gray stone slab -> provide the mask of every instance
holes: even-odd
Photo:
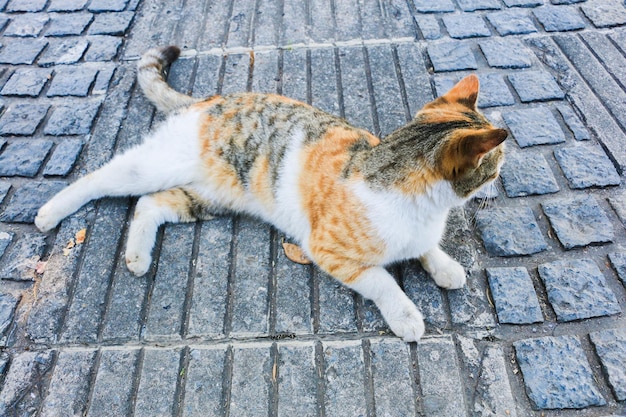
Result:
[[[55,74],[50,87],[47,93],[47,97],[62,96],[75,96],[84,97],[88,95],[90,88],[94,82],[98,72],[96,68],[78,67],[59,68],[55,70]]]
[[[359,2],[359,8],[361,20],[361,38],[365,40],[374,39],[383,39],[387,37],[385,31],[385,23],[383,6],[383,2],[366,2]]]
[[[604,67],[620,85],[626,83],[626,58],[622,52],[623,48],[619,41],[619,36],[614,36],[613,33],[609,34],[596,31],[590,31],[580,36],[588,49],[594,54]],[[619,6],[623,9],[626,10],[623,6]]]
[[[421,51],[415,43],[397,45],[398,59],[401,71],[401,77],[404,83],[407,100],[411,117],[412,117],[421,109],[424,104],[433,100],[433,92],[431,87],[430,80]]]
[[[0,155],[0,176],[15,176],[32,177],[36,176],[44,160],[47,156],[54,143],[48,140],[35,139],[27,142],[20,141],[10,142]]]
[[[429,15],[419,15],[414,17],[417,24],[420,32],[423,38],[427,40],[435,40],[441,38],[442,36],[441,28],[439,22],[435,16]]]
[[[208,97],[214,95],[217,91],[219,79],[219,71],[222,64],[222,57],[210,55],[202,56],[197,58],[198,62],[196,72],[196,77],[194,81],[193,89],[192,93],[194,97]]]
[[[565,95],[551,74],[544,71],[528,71],[511,74],[508,77],[519,96],[522,102],[526,102],[541,101],[557,99],[563,99]]]
[[[327,415],[348,415],[355,416],[366,415],[366,409],[365,388],[363,383],[365,367],[361,341],[352,341],[350,342],[332,342],[324,343],[324,377],[325,387],[324,404]]]
[[[253,415],[262,415],[267,413],[269,402],[269,394],[270,380],[273,370],[273,364],[270,357],[269,351],[269,347],[233,347],[232,377],[230,397],[230,411],[229,415],[235,417],[247,417]]]
[[[622,192],[614,195],[608,199],[609,203],[620,219],[626,228],[626,192]]]
[[[14,317],[15,310],[19,301],[20,301],[21,297],[16,297],[9,293],[0,293],[0,346],[4,345],[1,341],[7,330],[13,321]]]
[[[278,85],[280,80],[279,75],[279,55],[277,50],[274,50],[266,52],[259,52],[255,53],[252,83],[252,91],[256,92],[271,93],[277,93],[278,89]]]
[[[421,339],[417,345],[417,356],[419,367],[419,378],[422,395],[421,401],[425,415],[436,417],[460,416],[465,414],[466,407],[463,392],[463,386],[457,357],[454,342],[450,336]]]
[[[60,352],[50,382],[47,395],[43,403],[40,416],[45,417],[70,417],[83,414],[86,410],[87,404],[89,400],[89,388],[91,372],[94,365],[96,354],[94,349],[76,351],[70,350]]]
[[[88,1],[89,0],[51,0],[48,5],[48,11],[67,12],[82,10]]]
[[[626,331],[623,329],[611,329],[590,333],[591,340],[601,361],[603,368],[614,394],[618,401],[622,401],[626,400]]]
[[[531,56],[527,48],[518,39],[506,38],[497,38],[479,42],[479,45],[488,62],[491,67],[504,68],[526,68],[532,66]]]
[[[65,13],[61,14],[51,14],[50,22],[44,36],[77,36],[81,34],[93,19],[93,15],[89,13]]]
[[[277,416],[282,417],[316,415],[318,409],[317,398],[317,372],[315,364],[315,347],[311,342],[303,345],[296,345],[282,344],[278,346],[278,407]]]
[[[496,208],[479,211],[476,215],[476,224],[480,232],[485,247],[490,254],[498,256],[512,256],[529,255],[543,251],[548,248],[531,209],[527,207],[518,207],[516,208]]]
[[[353,332],[357,330],[355,316],[354,293],[330,276],[316,269],[316,278],[318,286],[319,298],[319,332],[327,334],[338,333]]]
[[[40,11],[44,9],[46,4],[46,0],[10,0],[10,3],[6,6],[6,11],[13,12],[36,12]]]
[[[620,313],[621,309],[614,294],[607,284],[604,276],[594,261],[587,259],[577,259],[553,262],[539,265],[538,270],[541,277],[545,284],[549,300],[556,314],[559,321],[569,321],[615,314]]]
[[[339,49],[339,56],[341,72],[341,78],[343,93],[343,101],[345,117],[352,125],[365,129],[371,132],[374,132],[374,125],[370,95],[367,86],[368,82],[366,74],[363,49],[359,47]]]
[[[134,12],[128,11],[127,12],[111,13],[101,13],[96,15],[88,30],[88,35],[111,35],[120,36],[125,34],[134,16]]]
[[[214,349],[192,348],[189,353],[189,361],[187,369],[185,373],[186,379],[184,397],[184,401],[181,405],[182,416],[187,417],[203,417],[223,414],[222,386],[225,358],[226,353],[224,349]]]
[[[416,38],[416,30],[413,21],[413,17],[406,2],[401,0],[390,0],[383,3],[386,33],[388,37],[393,39],[404,38]]]
[[[43,40],[15,39],[10,42],[6,42],[0,50],[0,64],[10,64],[17,65],[24,64],[29,65],[33,64],[43,49],[47,46],[48,42]]]
[[[456,14],[452,15],[446,15],[442,17],[442,20],[450,37],[458,39],[477,37],[486,37],[491,36],[491,32],[486,25],[485,22],[481,16],[476,14]]]
[[[92,0],[88,6],[88,10],[95,12],[114,11],[121,11],[125,9],[129,1],[130,0]]]
[[[49,199],[68,184],[62,181],[47,181],[45,182],[28,182],[15,191],[0,217],[0,221],[23,223],[33,223],[37,210]]]
[[[485,349],[482,359],[480,373],[478,379],[478,384],[476,388],[477,394],[474,398],[474,404],[473,409],[477,416],[483,417],[492,416],[497,416],[518,417],[516,402],[513,396],[507,374],[504,354],[500,348],[495,346],[488,346]]]
[[[310,65],[311,69],[311,104],[315,107],[334,115],[340,115],[336,77],[335,66],[335,57],[332,49],[313,49],[310,51],[311,57],[311,61]]]
[[[620,252],[615,253],[609,253],[608,257],[617,275],[622,282],[625,287],[626,285],[626,253]]]
[[[398,339],[380,339],[371,341],[370,349],[375,408],[377,416],[410,416],[416,414],[414,399],[416,396],[413,391],[412,383],[413,377],[411,372],[412,364],[409,347],[406,343]]]
[[[414,5],[417,11],[421,13],[430,13],[451,12],[455,11],[455,6],[451,0],[443,0],[435,2],[427,0],[413,0]]]
[[[585,126],[576,115],[570,106],[563,104],[556,107],[563,118],[566,124],[574,136],[575,140],[587,140],[591,139],[591,137],[588,130]]]
[[[255,46],[273,46],[278,45],[278,41],[279,31],[281,23],[280,6],[277,2],[270,0],[260,0],[258,3],[258,10],[254,24],[254,42]]]
[[[585,24],[584,21],[580,15],[574,8],[569,8],[553,6],[546,6],[533,10],[533,13],[547,32],[571,31],[585,28]]]
[[[225,71],[221,89],[221,93],[225,94],[243,92],[247,90],[247,85],[249,70],[249,62],[250,56],[247,54],[239,54],[235,55],[228,55],[225,59]]]
[[[145,349],[141,372],[134,407],[134,411],[133,415],[139,417],[148,417],[172,415],[177,400],[176,395],[178,377],[180,372],[185,372],[184,369],[179,370],[181,349]]]
[[[96,376],[92,391],[87,417],[104,417],[114,415],[131,415],[132,409],[134,378],[140,354],[140,349],[103,349],[101,352]]]
[[[307,62],[306,51],[302,49],[288,49],[283,51],[282,84],[282,94],[303,102],[308,102],[307,93]]]
[[[0,231],[0,259],[3,256],[7,248],[11,243],[12,242],[15,235],[14,233],[10,232],[6,232],[2,231],[1,233]],[[6,186],[7,183],[2,184]]]
[[[113,36],[102,36],[99,35],[95,36],[91,36],[87,37],[90,45],[84,56],[84,61],[111,61],[115,58],[122,43],[122,38]]]
[[[457,0],[458,3],[462,10],[468,12],[479,10],[492,10],[501,8],[501,4],[496,0]]]
[[[78,38],[50,39],[48,48],[47,48],[38,61],[38,64],[43,67],[47,67],[55,65],[75,64],[81,59],[85,51],[88,47],[89,43],[86,39]]]
[[[19,37],[37,37],[41,32],[43,28],[50,18],[45,14],[41,14],[27,13],[28,14],[12,15],[10,23],[4,32],[4,36]]]
[[[92,125],[100,107],[100,102],[89,102],[81,101],[74,104],[63,104],[55,106],[51,115],[44,128],[44,133],[48,135],[58,136],[65,135],[82,135],[90,133]]]
[[[361,26],[359,20],[353,17],[355,13],[359,8],[357,0],[347,0],[334,3],[335,37],[335,41],[348,41],[361,38]]]
[[[0,182],[0,203],[1,205],[4,201],[8,193],[12,186],[9,182],[1,181]],[[1,254],[5,251],[2,249],[2,244],[0,243],[0,256],[1,258]],[[2,239],[0,236],[0,242]]]
[[[295,2],[289,1],[283,3],[282,18],[283,18],[282,23],[279,27],[279,44],[286,46],[299,44],[303,44],[307,42],[306,32],[307,24],[307,6],[305,2]],[[336,8],[341,7],[337,3]]]
[[[534,7],[539,6],[543,4],[543,0],[503,0],[506,6],[509,7]]]
[[[472,51],[468,44],[456,42],[446,42],[444,43],[432,44],[427,47],[428,54],[436,72],[452,71],[473,69],[473,70],[477,69],[477,63]]]
[[[228,36],[226,42],[226,47],[245,47],[250,46],[249,42],[252,38],[251,29],[252,31],[251,25],[252,17],[255,13],[255,2],[251,0],[234,0],[232,6],[232,11],[229,22]]]
[[[552,227],[555,231],[559,240],[566,250],[584,246],[595,243],[602,243],[611,242],[614,237],[613,227],[603,210],[591,195],[585,197],[572,199],[562,199],[541,203],[544,212],[548,218]]]
[[[562,336],[523,340],[512,343],[515,348],[517,361],[523,374],[526,391],[535,408],[544,409],[584,408],[593,405],[599,406],[607,404],[594,380],[593,374],[579,340],[572,336]]]
[[[601,147],[597,145],[593,146],[585,145],[564,148],[556,149],[554,153],[556,159],[568,180],[571,188],[576,189],[580,189],[592,187],[604,187],[610,185],[620,185],[620,177],[612,163]]]
[[[195,271],[194,284],[189,313],[188,336],[200,336],[219,337],[224,335],[224,323],[226,311],[228,278],[229,277],[232,234],[232,219],[227,217],[220,217],[202,224],[198,246],[198,253],[195,263]]]
[[[219,0],[210,3],[206,12],[208,15],[213,16],[213,19],[208,19],[205,23],[204,30],[199,39],[198,40],[198,45],[202,45],[202,49],[205,50],[215,47],[222,47],[225,40],[225,35],[228,30],[228,25],[226,23],[230,17],[229,14],[231,0]]]
[[[45,117],[50,106],[46,104],[19,103],[11,105],[4,113],[0,119],[0,135],[16,135],[25,136],[32,135]]]
[[[330,0],[311,0],[309,3],[309,12],[311,23],[308,33],[312,41],[319,43],[325,43],[332,42],[334,39],[335,30],[334,25],[334,17]]]
[[[521,148],[543,144],[553,144],[560,143],[565,141],[565,136],[558,123],[547,107],[538,107],[537,108],[523,109],[504,112],[502,115],[506,123]]]
[[[43,172],[44,176],[66,176],[72,171],[83,147],[83,142],[79,139],[65,139],[56,146],[51,157],[46,164]]]
[[[501,323],[522,324],[543,322],[543,317],[537,296],[531,279],[526,269],[522,267],[503,267],[499,268],[487,268],[486,271],[499,322]]]
[[[38,233],[26,233],[18,238],[8,250],[0,264],[0,279],[8,279],[18,281],[34,281],[36,276],[35,271],[38,262],[44,254],[45,244],[45,236]]]
[[[159,255],[145,328],[144,337],[149,340],[179,340],[181,336],[185,302],[189,273],[195,224],[167,224],[164,229],[163,239]]]
[[[501,36],[520,34],[525,34],[537,32],[537,29],[532,19],[526,11],[518,10],[506,10],[504,11],[489,13],[487,18]]]
[[[11,76],[0,92],[0,94],[8,96],[22,96],[37,97],[40,93],[49,79],[51,78],[51,71],[33,68],[18,68]]]
[[[508,152],[503,166],[500,175],[507,196],[512,197],[517,197],[531,195],[540,195],[558,192],[560,189],[552,172],[545,158],[542,154],[528,151],[522,152]]]
[[[431,278],[418,263],[411,261],[402,265],[403,288],[408,297],[414,302],[424,317],[424,321],[430,326],[443,329],[448,327],[448,318],[445,310],[443,290],[438,287]]]
[[[594,1],[581,6],[581,9],[587,18],[591,20],[594,25],[598,28],[602,28],[618,26],[626,24],[626,10],[622,1],[611,0],[607,0],[603,1]]]

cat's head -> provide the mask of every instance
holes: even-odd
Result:
[[[449,92],[424,106],[415,117],[414,122],[433,131],[437,140],[430,142],[430,153],[434,171],[445,180],[449,181],[455,193],[461,198],[466,199],[487,183],[496,179],[504,159],[504,151],[502,143],[508,135],[506,130],[494,127],[476,108],[479,89],[479,81],[475,75],[469,75],[456,84]]]

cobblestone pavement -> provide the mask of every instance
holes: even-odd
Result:
[[[626,167],[626,7],[621,0],[174,0],[0,0],[0,415],[5,416],[275,416],[626,416],[626,190],[621,181]],[[444,245],[471,273],[467,289],[440,291],[415,261],[389,268],[426,316],[428,333],[418,344],[406,344],[391,335],[376,309],[314,268],[289,262],[281,251],[282,233],[247,217],[225,217],[199,224],[167,225],[160,233],[153,267],[147,277],[136,278],[126,270],[122,255],[133,199],[109,199],[87,205],[48,236],[37,232],[31,222],[38,207],[61,187],[140,141],[141,135],[161,120],[135,83],[135,60],[146,48],[173,43],[182,47],[185,55],[170,68],[169,80],[177,89],[199,96],[247,90],[278,92],[310,103],[383,136],[407,121],[417,109],[466,74],[478,73],[483,87],[478,105],[495,124],[510,129],[506,162],[497,188],[452,214]]]

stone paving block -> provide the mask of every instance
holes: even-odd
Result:
[[[100,102],[87,102],[81,101],[74,104],[67,104],[57,105],[53,110],[52,115],[44,128],[44,133],[48,135],[58,136],[65,135],[82,135],[90,133],[93,122],[100,106]]]
[[[65,139],[56,146],[51,157],[46,164],[43,173],[44,176],[65,176],[69,174],[75,165],[77,159],[83,147],[83,142],[79,139]]]
[[[448,327],[448,320],[443,301],[444,296],[443,291],[436,285],[432,279],[423,269],[419,264],[413,261],[403,263],[402,270],[403,283],[402,287],[407,295],[416,305],[424,317],[424,321],[429,325],[441,329]]]
[[[88,10],[96,13],[100,12],[111,11],[121,11],[125,9],[129,1],[130,0],[92,0],[88,6]]]
[[[421,13],[430,13],[451,12],[455,11],[455,6],[451,0],[443,0],[435,2],[427,0],[413,0],[414,5],[417,11]]]
[[[482,358],[481,365],[473,408],[477,416],[485,417],[490,416],[498,416],[517,417],[516,405],[508,379],[504,354],[500,348],[495,346],[486,347]]]
[[[279,27],[279,41],[281,45],[286,45],[303,44],[307,42],[306,31],[307,21],[306,23],[307,7],[304,2],[283,2],[282,18],[283,17],[282,23]],[[341,8],[350,2],[345,0],[335,4],[337,13],[336,18],[337,25],[336,28],[338,34],[339,32],[348,25],[343,25],[340,18]],[[356,19],[351,19],[351,21],[356,21]]]
[[[8,416],[13,415],[23,416],[32,415],[32,411],[38,409],[42,400],[45,390],[46,377],[53,363],[54,352],[50,350],[38,352],[30,352],[18,353],[13,357],[0,394],[0,415]]]
[[[413,367],[408,344],[398,339],[372,340],[370,346],[372,374],[376,415],[383,416],[408,416],[416,414],[414,399],[416,397],[413,391],[412,384],[413,377],[410,371]]]
[[[495,0],[458,0],[457,2],[463,11],[469,12],[479,10],[488,10],[501,9],[501,5],[499,1]]]
[[[344,1],[335,3],[335,8],[334,12],[335,18],[335,39],[339,41],[348,41],[354,39],[358,39],[361,35],[361,26],[359,20],[352,17],[352,15],[359,7],[356,0],[346,0]]]
[[[560,189],[552,172],[544,156],[540,153],[526,152],[508,152],[506,156],[505,161],[500,173],[500,177],[506,193],[510,197],[517,197],[531,195],[539,195],[558,192]]]
[[[400,76],[404,82],[405,87],[405,91],[411,117],[413,117],[422,107],[426,103],[433,100],[433,93],[430,82],[430,77],[428,74],[421,49],[417,47],[415,43],[397,45],[396,49],[401,72]]]
[[[532,65],[531,57],[527,48],[518,39],[504,38],[500,38],[481,41],[479,45],[488,62],[491,67],[502,68],[526,68]]]
[[[309,35],[312,40],[317,43],[324,43],[333,42],[335,30],[333,23],[334,17],[330,2],[323,0],[311,0],[309,3],[309,12],[311,23],[309,31]]]
[[[50,44],[38,62],[39,65],[45,67],[56,65],[73,64],[77,63],[83,55],[89,44],[87,40],[79,38],[62,38],[60,39],[50,39]]]
[[[254,39],[255,46],[264,45],[264,46],[273,45],[278,45],[278,39],[280,27],[281,24],[279,18],[280,11],[279,10],[280,5],[273,1],[269,0],[261,0],[258,5],[258,12],[255,18]]]
[[[534,9],[533,12],[535,16],[543,26],[547,32],[568,31],[576,30],[585,28],[584,21],[580,15],[575,9],[555,6],[545,6],[545,7]]]
[[[538,270],[541,277],[545,284],[549,300],[556,314],[559,321],[569,321],[615,314],[620,313],[621,309],[614,294],[607,285],[606,280],[594,261],[587,259],[576,259],[555,262],[539,265]]]
[[[491,32],[486,26],[484,21],[480,15],[472,14],[455,14],[453,15],[445,15],[442,19],[450,37],[460,39],[475,37],[486,37],[491,36]]]
[[[38,262],[41,258],[44,252],[45,244],[45,236],[38,233],[27,233],[23,235],[9,248],[0,264],[0,279],[8,279],[18,281],[34,281],[36,275],[35,270]]]
[[[357,330],[355,319],[354,293],[350,290],[342,285],[334,278],[316,269],[315,273],[318,286],[319,300],[319,332],[327,334],[334,333],[353,332]]]
[[[134,16],[134,12],[127,11],[129,12],[109,13],[101,13],[96,15],[88,30],[88,35],[113,35],[117,36],[124,35],[130,24]]]
[[[222,83],[221,94],[225,94],[236,93],[246,91],[249,72],[249,60],[250,58],[248,54],[238,54],[236,55],[232,54],[225,57],[225,69],[224,78]]]
[[[329,49],[312,49],[310,53],[311,81],[311,104],[316,107],[331,114],[338,115],[340,114],[339,108],[337,86],[333,51]]]
[[[307,62],[306,51],[300,49],[284,50],[283,53],[283,63],[282,86],[282,94],[303,102],[307,102]]]
[[[576,115],[572,109],[567,105],[558,105],[557,108],[559,112],[563,118],[566,124],[574,136],[575,140],[587,140],[591,139],[591,137],[588,130]]]
[[[0,64],[11,64],[16,65],[25,64],[30,65],[34,62],[41,52],[49,42],[43,40],[17,39],[13,39],[10,43],[6,43],[0,50]]]
[[[185,374],[186,380],[184,398],[184,403],[180,405],[183,417],[203,417],[224,414],[222,402],[222,384],[225,359],[225,350],[219,349],[212,349],[192,348],[189,353],[189,363]]]
[[[361,17],[361,38],[365,40],[374,39],[382,39],[388,36],[385,32],[383,13],[384,14],[382,3],[374,2],[363,2],[358,4]]]
[[[613,267],[619,278],[622,282],[625,287],[626,285],[626,253],[609,253],[608,257]]]
[[[550,0],[551,3],[557,5],[568,4],[572,4],[584,2],[588,1],[586,0]]]
[[[563,131],[554,117],[547,107],[541,107],[517,110],[505,112],[502,115],[506,123],[520,147],[524,148],[530,146],[545,144],[554,144],[564,142],[565,138]]]
[[[75,96],[84,97],[89,94],[89,90],[95,80],[98,71],[94,68],[89,68],[82,66],[77,67],[57,68],[50,87],[47,93],[47,97],[64,96]]]
[[[6,232],[2,231],[4,232],[0,232],[0,259],[3,256],[7,248],[12,241],[13,241],[14,233],[10,232]],[[6,188],[7,184],[5,182],[4,185]],[[8,184],[9,187],[11,185],[9,184]]]
[[[82,10],[88,1],[89,0],[51,0],[48,6],[48,12],[70,12],[75,11]]]
[[[352,124],[372,132],[374,131],[374,124],[371,105],[371,101],[368,89],[362,87],[368,84],[365,66],[365,60],[363,49],[359,48],[343,48],[339,50],[339,55],[342,87],[345,91],[343,97],[345,118]]]
[[[15,191],[4,211],[0,217],[0,221],[8,222],[27,223],[32,223],[38,209],[55,194],[68,184],[63,181],[48,181],[44,182],[30,182],[23,185]]]
[[[620,177],[612,163],[603,150],[599,145],[586,146],[575,146],[557,149],[554,152],[555,157],[573,189],[579,189],[591,187],[604,187],[610,185],[620,185]]]
[[[177,380],[179,376],[179,368],[181,353],[181,349],[145,349],[134,408],[133,416],[142,417],[148,417],[172,415],[177,400],[176,396],[177,384]],[[180,369],[184,376],[185,369]]]
[[[607,404],[594,380],[593,374],[579,340],[572,336],[562,336],[558,337],[547,337],[517,341],[512,344],[515,348],[517,361],[522,371],[527,394],[536,408],[543,409],[583,408],[593,405],[599,406]]]
[[[414,17],[420,31],[423,37],[428,40],[433,40],[438,39],[442,37],[441,30],[439,23],[436,17],[431,15],[419,15]]]
[[[284,344],[278,345],[278,409],[277,413],[278,417],[283,417],[316,415],[318,407],[317,400],[317,372],[315,364],[315,348],[313,344],[308,343],[304,345],[294,345]]]
[[[594,25],[598,28],[603,28],[616,26],[620,26],[626,24],[626,10],[622,1],[605,0],[591,2],[582,6],[581,9],[587,18],[591,20]]]
[[[417,344],[417,356],[419,368],[419,379],[423,397],[421,399],[424,414],[430,416],[437,417],[460,416],[465,414],[466,407],[463,392],[463,387],[454,342],[450,336],[421,339]]]
[[[69,350],[60,352],[50,382],[47,395],[43,402],[40,417],[54,417],[76,415],[84,415],[87,405],[89,397],[89,387],[91,371],[94,365],[96,354],[95,349],[74,351]]]
[[[54,143],[48,140],[35,139],[27,142],[20,141],[10,142],[0,155],[0,176],[17,176],[32,177],[36,176],[44,160],[47,156]]]
[[[470,47],[466,44],[455,42],[450,42],[446,43],[432,44],[427,47],[428,54],[436,72],[464,70],[469,69],[477,69],[477,63]]]
[[[626,192],[622,192],[609,197],[608,200],[611,206],[618,216],[626,228]]]
[[[543,71],[529,71],[510,74],[508,77],[519,96],[522,102],[527,102],[548,100],[557,99],[563,99],[565,95],[554,79],[552,75]]]
[[[10,0],[9,4],[7,5],[5,10],[9,12],[37,12],[42,11],[45,7],[47,0]]]
[[[220,0],[211,3],[208,7],[206,13],[214,17],[205,23],[203,32],[197,40],[197,45],[204,45],[204,48],[221,47],[225,40],[225,33],[228,29],[228,26],[224,24],[230,17],[230,4],[233,2],[229,0]],[[138,20],[133,31],[138,31],[138,24],[142,22]],[[143,53],[140,49],[138,52]]]
[[[188,336],[203,336],[218,337],[224,335],[224,320],[226,312],[228,281],[229,277],[232,233],[232,218],[224,217],[205,222],[201,225],[200,239],[198,245],[198,253],[195,264],[194,286],[188,314],[189,319],[188,330]]]
[[[626,355],[626,331],[623,329],[611,329],[591,333],[590,337],[603,366],[604,371],[608,378],[609,383],[617,400],[622,401],[626,400],[626,365],[625,361]]]
[[[487,15],[487,18],[491,24],[495,27],[496,31],[502,36],[518,34],[525,34],[537,32],[537,29],[527,12],[519,10],[507,10],[499,12],[494,12]]]
[[[543,4],[543,0],[503,0],[506,6],[509,7],[534,7],[539,6]]]
[[[543,317],[537,296],[531,279],[526,269],[522,267],[502,267],[500,268],[487,268],[486,271],[490,287],[498,317],[500,323],[523,324],[543,322]]]
[[[327,415],[351,415],[355,416],[366,415],[365,388],[363,382],[365,367],[361,341],[353,341],[351,342],[332,342],[324,343],[324,373],[325,389],[324,402]]]
[[[219,76],[220,68],[222,64],[222,57],[216,56],[208,55],[199,57],[196,72],[193,88],[192,87],[194,97],[208,97],[215,94],[218,88]]]
[[[3,337],[12,322],[13,322],[15,310],[21,297],[16,297],[9,293],[0,293],[0,346],[5,346],[2,342]]]
[[[39,104],[21,103],[10,106],[4,113],[0,119],[0,135],[32,135],[44,118],[50,106],[46,104]]]
[[[110,61],[115,58],[122,43],[122,38],[113,36],[90,36],[86,38],[89,42],[89,47],[84,56],[84,61]]]
[[[231,15],[228,26],[228,36],[226,40],[226,47],[230,48],[239,47],[246,47],[250,45],[248,43],[251,38],[251,23],[254,12],[255,2],[250,0],[233,0],[231,8]]]
[[[45,36],[76,36],[81,34],[93,19],[93,15],[89,13],[65,13],[63,14],[53,14],[50,20],[50,24],[45,32]]]
[[[287,259],[281,247],[278,247],[275,268],[276,314],[275,331],[278,333],[295,334],[309,334],[313,332],[311,297],[312,291],[312,270],[310,266],[297,264]],[[295,304],[294,300],[299,300]]]
[[[491,255],[502,256],[512,256],[529,255],[543,251],[548,248],[533,214],[532,210],[528,207],[518,207],[514,208],[496,208],[479,211],[476,216],[476,224],[479,230],[486,249]]]
[[[589,195],[581,198],[567,199],[560,199],[541,203],[544,212],[548,218],[552,227],[555,231],[559,240],[566,250],[586,246],[590,244],[611,242],[614,237],[613,227],[603,210],[592,196]]]
[[[10,22],[10,19],[5,15],[0,15],[0,31],[4,29],[6,25]],[[0,9],[1,11],[3,6],[1,0],[0,2]],[[7,0],[3,0],[5,1]]]
[[[131,348],[122,350],[112,349],[105,349],[101,351],[98,370],[96,375],[88,411],[86,417],[105,417],[115,415],[130,415],[132,411],[134,377],[136,374],[136,368],[139,360],[140,350]]]
[[[252,91],[268,93],[276,93],[278,90],[279,72],[278,51],[270,51],[268,52],[259,52],[255,54],[252,83]]]
[[[273,364],[270,357],[269,351],[269,347],[242,347],[233,347],[232,379],[230,397],[230,416],[237,417],[246,417],[254,415],[262,415],[266,413],[269,402],[269,385],[268,380],[272,374]]]
[[[385,21],[385,25],[387,36],[392,39],[405,38],[415,38],[416,36],[413,17],[406,2],[399,0],[390,0],[383,3]]]
[[[46,83],[51,77],[51,71],[32,68],[18,68],[11,76],[0,92],[0,94],[8,96],[22,96],[37,97],[44,87]]]
[[[50,18],[45,14],[32,14],[28,14],[16,15],[12,15],[11,22],[5,31],[3,36],[20,37],[37,37],[41,32],[43,28]]]

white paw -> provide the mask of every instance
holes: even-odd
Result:
[[[432,272],[431,273],[433,279],[439,287],[447,289],[458,289],[463,287],[466,282],[466,274],[462,265],[455,261],[451,260],[444,265],[439,265],[438,269]]]
[[[151,255],[143,255],[133,251],[126,251],[126,261],[127,267],[131,272],[137,276],[142,276],[147,272],[150,267],[151,261]]]
[[[53,229],[57,226],[61,219],[57,216],[52,213],[52,210],[48,204],[46,204],[40,208],[35,219],[35,224],[38,229],[42,232],[46,232]]]
[[[381,309],[383,315],[394,334],[401,338],[406,342],[416,342],[421,338],[425,331],[425,327],[423,317],[415,305],[408,299],[408,298],[401,301],[385,312]]]

